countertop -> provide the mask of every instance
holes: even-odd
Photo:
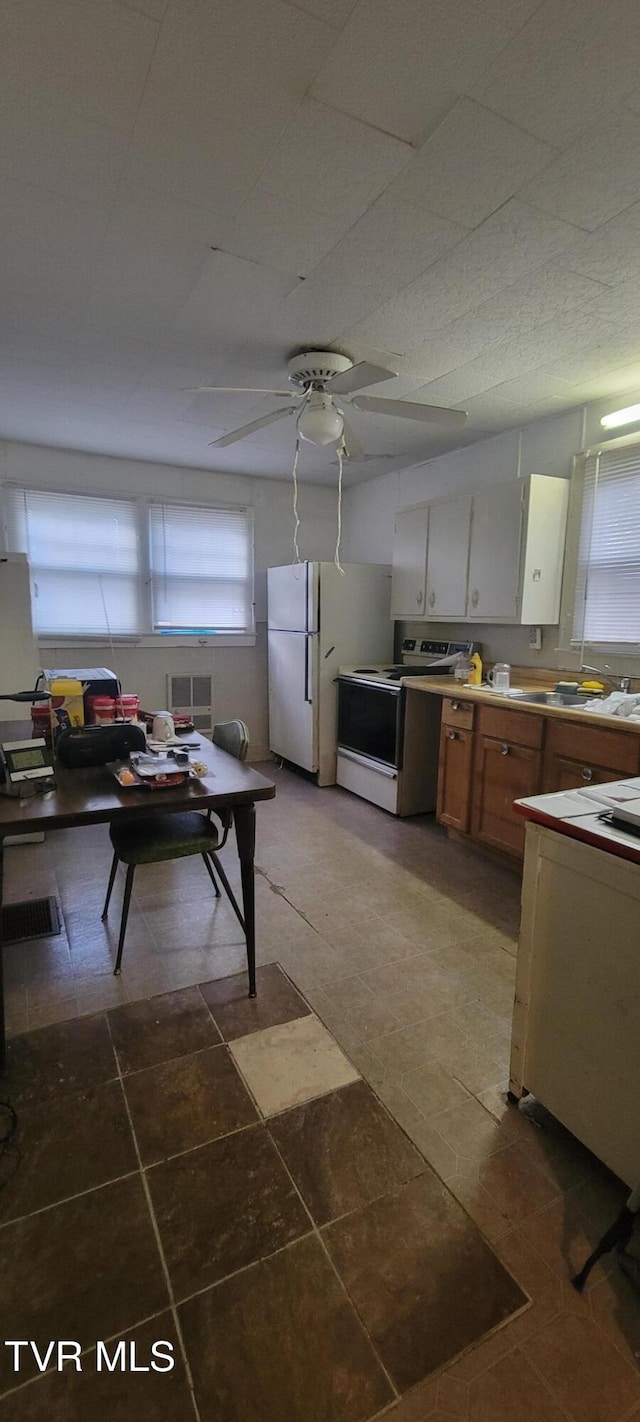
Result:
[[[427,676],[402,679],[402,685],[413,691],[451,697],[457,700],[470,702],[528,714],[559,718],[611,730],[618,730],[631,734],[640,735],[640,721],[630,722],[628,718],[588,712],[580,708],[560,707],[537,703],[529,703],[477,687],[465,687],[450,677]],[[553,690],[552,686],[545,689],[539,682],[527,684],[523,682],[521,688],[526,691],[539,692],[544,689]]]
[[[640,797],[640,776],[629,779],[591,787],[533,796],[514,802],[514,810],[525,818],[564,835],[595,847],[615,856],[640,865],[640,838],[635,834],[602,822],[602,813],[615,808],[616,803],[623,803],[631,795]]]

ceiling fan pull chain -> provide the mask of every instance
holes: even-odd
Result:
[[[293,479],[293,502],[294,524],[294,565],[301,563],[301,559],[298,541],[298,534],[300,523],[298,512],[298,489],[297,468],[300,450],[300,440],[298,436],[296,438],[295,450],[292,473]]]
[[[345,451],[344,438],[337,448],[338,470],[339,468],[338,479],[337,518],[337,538],[335,552],[335,564],[339,572],[344,576],[344,571],[340,561],[340,548],[342,532],[342,493],[343,471],[343,456]]]

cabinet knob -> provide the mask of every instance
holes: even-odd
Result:
[[[460,705],[459,701],[455,699],[451,701],[451,708],[454,710],[458,710]]]
[[[417,605],[419,606],[422,604],[423,600],[423,594],[422,590],[420,590],[417,595],[416,600]]]
[[[458,734],[457,731],[450,729],[447,733],[449,739],[454,740],[458,738]]]
[[[471,604],[474,608],[478,606],[479,600],[479,593],[477,589],[473,589],[471,596]]]
[[[505,756],[509,754],[510,750],[510,746],[506,743],[502,742],[500,749],[500,753]]]
[[[435,605],[436,601],[436,595],[433,589],[430,593],[428,601],[429,601],[429,605],[432,609]]]
[[[581,773],[582,775],[582,779],[586,782],[591,782],[593,778],[593,772],[590,767],[584,766]]]

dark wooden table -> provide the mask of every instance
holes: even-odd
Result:
[[[56,765],[56,788],[50,796],[36,795],[22,802],[16,798],[0,795],[0,910],[3,902],[3,850],[6,837],[122,820],[181,810],[232,810],[240,862],[250,995],[255,996],[255,893],[254,888],[255,802],[275,797],[275,785],[264,776],[196,734],[189,734],[184,740],[199,743],[190,756],[207,763],[207,776],[173,788],[154,790],[121,788],[107,767],[73,770]],[[4,995],[2,969],[2,917],[0,912],[0,1066],[4,1065],[5,1052]],[[2,722],[0,728],[3,741],[31,736],[31,722]]]

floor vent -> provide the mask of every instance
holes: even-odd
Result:
[[[30,900],[7,904],[2,909],[2,941],[4,945],[42,937],[56,936],[61,933],[61,922],[56,898],[51,896],[45,898]]]

